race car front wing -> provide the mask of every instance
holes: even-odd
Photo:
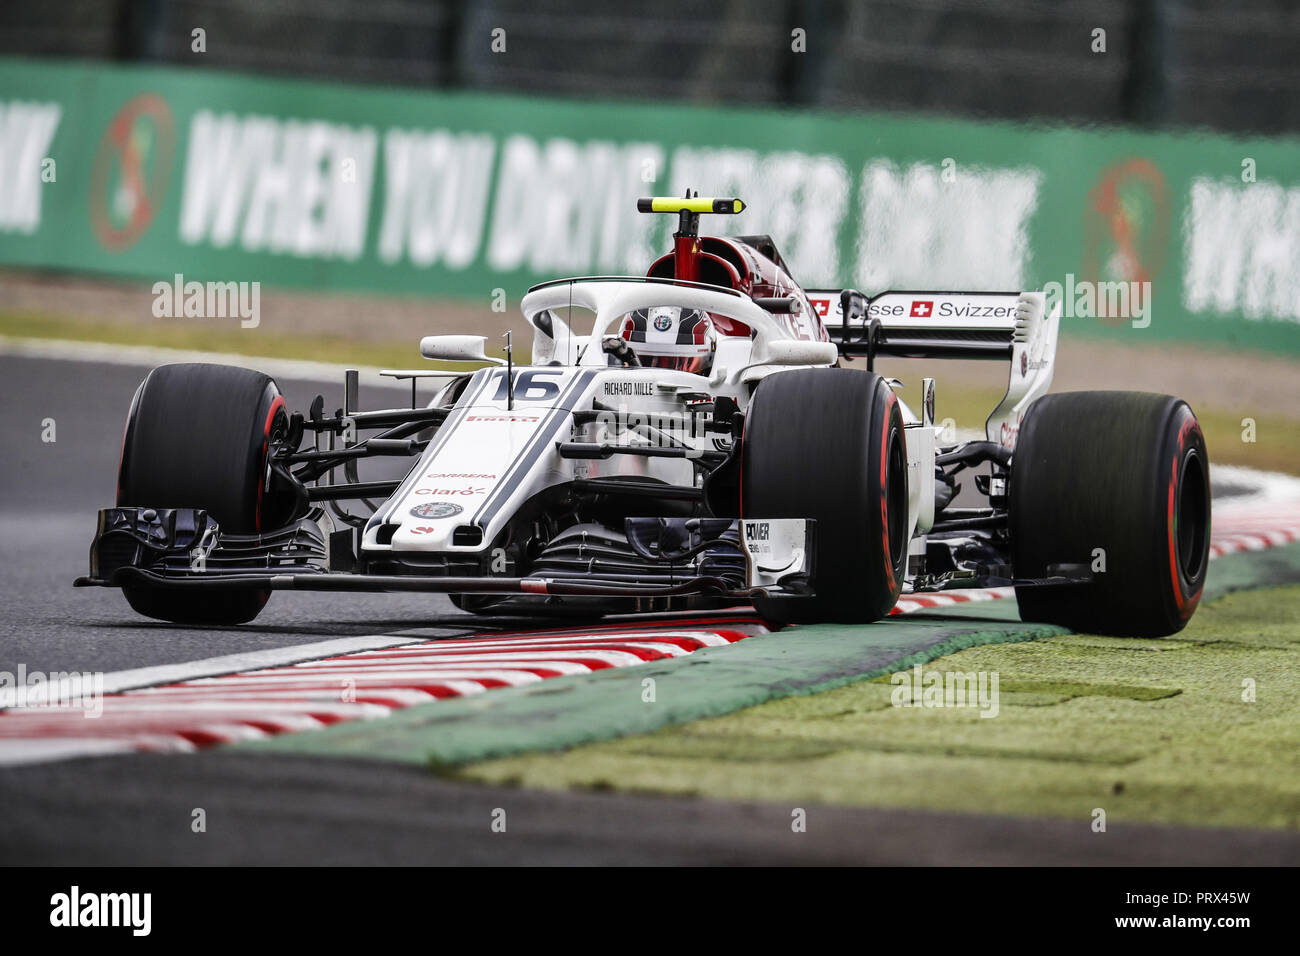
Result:
[[[330,543],[311,515],[266,535],[229,535],[202,509],[103,508],[90,551],[90,574],[73,582],[78,587],[119,587],[135,585],[168,589],[230,589],[356,592],[414,592],[507,595],[666,597],[692,594],[743,599],[768,595],[806,595],[812,593],[815,522],[798,519],[745,519],[739,523],[740,550],[745,560],[745,587],[715,574],[680,575],[651,582],[605,579],[596,574],[579,579],[571,577],[422,574],[367,574],[331,570]],[[660,519],[627,519],[630,527],[636,523]]]

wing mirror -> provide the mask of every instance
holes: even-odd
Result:
[[[834,364],[840,355],[835,343],[827,342],[782,339],[769,342],[752,356],[750,362],[739,371],[738,379],[743,382],[762,377],[765,373],[756,370],[764,367],[779,366],[825,366]]]
[[[838,350],[835,344],[830,342],[795,340],[776,340],[768,343],[756,364],[771,365],[803,365],[812,366],[833,364],[838,358]]]
[[[430,335],[422,338],[420,342],[420,353],[425,359],[462,362],[481,362],[502,365],[506,364],[504,359],[487,356],[485,350],[486,336],[474,335]]]

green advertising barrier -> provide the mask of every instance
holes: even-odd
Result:
[[[1211,342],[1300,354],[1300,150],[1296,141],[984,123],[928,118],[652,105],[365,88],[183,69],[0,58],[0,264],[127,276],[152,281],[256,281],[280,287],[423,296],[489,297],[500,288],[513,305],[529,284],[563,274],[639,274],[668,246],[671,222],[635,213],[637,196],[683,192],[743,197],[749,209],[713,227],[735,234],[770,233],[805,286],[916,289],[1048,289],[1069,333]]]

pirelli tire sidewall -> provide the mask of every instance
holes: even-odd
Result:
[[[1183,629],[1199,603],[1208,568],[1211,513],[1208,459],[1204,436],[1187,403],[1172,396],[1134,392],[1071,392],[1045,396],[1031,405],[1020,427],[1010,479],[1009,528],[1015,577],[1046,577],[1052,564],[1083,565],[1093,574],[1092,584],[1016,588],[1023,619],[1061,624],[1074,630],[1116,635],[1159,636]]]
[[[871,372],[846,369],[802,369],[774,373],[760,382],[747,410],[741,456],[740,508],[743,518],[809,518],[815,520],[814,596],[757,598],[754,606],[769,619],[790,623],[874,621],[887,615],[896,603],[906,574],[909,510],[906,443],[900,403],[882,378]]]
[[[205,509],[216,519],[224,532],[250,534],[276,529],[292,517],[292,497],[266,491],[267,459],[275,436],[283,433],[289,423],[284,400],[274,380],[262,373],[235,367],[194,363],[162,366],[152,370],[135,393],[128,415],[119,467],[117,503],[121,506]],[[123,588],[130,605],[141,614],[178,623],[235,624],[252,620],[266,604],[270,592],[245,590],[177,591],[139,585]]]

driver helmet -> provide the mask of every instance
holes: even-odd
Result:
[[[710,371],[716,346],[716,332],[708,314],[700,310],[667,306],[636,310],[624,318],[620,334],[636,354],[642,366],[705,374]]]

